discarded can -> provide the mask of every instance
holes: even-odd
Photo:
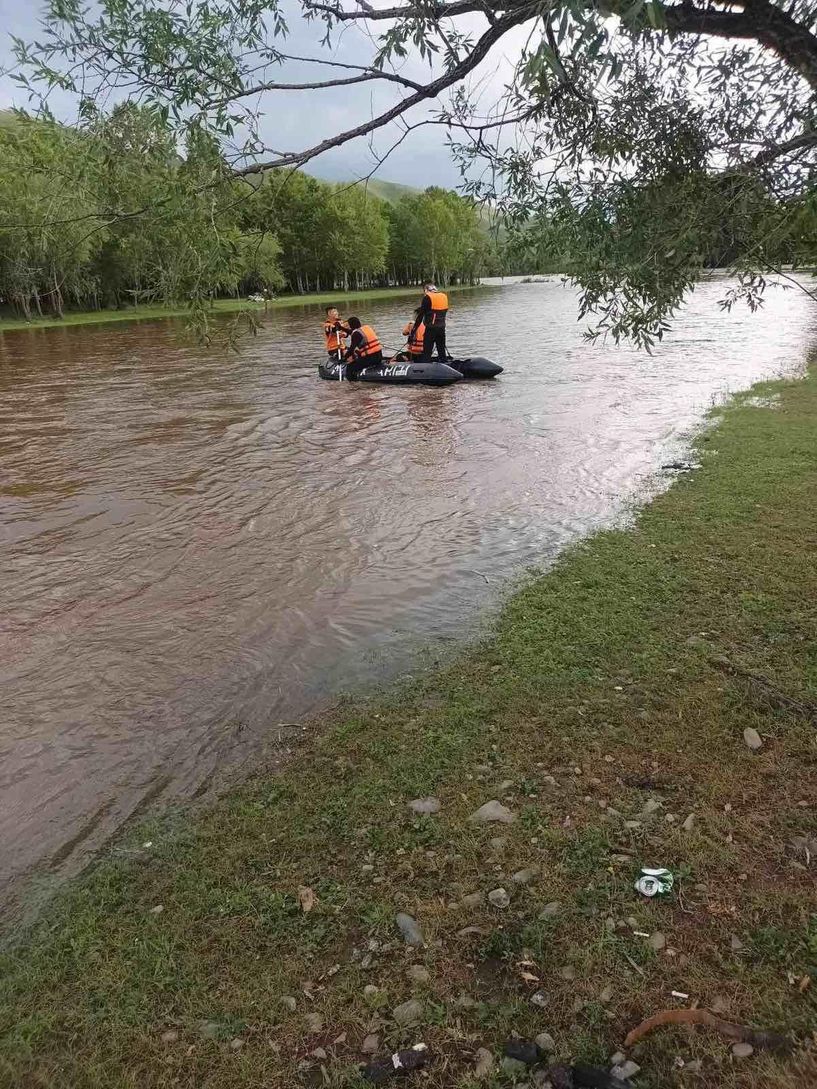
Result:
[[[644,896],[650,898],[660,895],[665,895],[671,891],[674,885],[674,875],[666,868],[652,868],[642,867],[641,874],[635,884],[635,889]]]

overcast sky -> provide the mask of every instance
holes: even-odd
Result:
[[[273,148],[288,150],[300,149],[358,124],[392,105],[400,96],[401,88],[387,83],[305,92],[281,92],[262,101],[261,134]],[[377,177],[419,187],[434,185],[456,187],[460,177],[446,146],[444,129],[428,126],[409,135],[377,172]],[[320,46],[323,22],[306,23],[298,13],[300,9],[291,2],[286,4],[290,35],[281,48],[290,54],[345,60],[355,64],[366,64],[374,53],[374,44],[356,23],[336,29],[334,52]],[[321,177],[343,180],[366,175],[377,161],[364,137],[311,161],[306,170]],[[23,6],[19,0],[0,0],[0,70],[11,66],[10,34],[29,40],[38,35],[39,5]],[[485,102],[496,97],[507,80],[515,59],[510,53],[520,49],[527,32],[521,29],[504,39],[501,54],[493,54],[472,79],[472,85],[481,87]],[[289,63],[274,75],[289,82],[337,75],[330,69]],[[0,107],[28,105],[7,72],[0,74]],[[382,156],[403,130],[393,126],[381,130],[372,138],[375,155]],[[401,71],[414,80],[428,81],[430,73],[427,64],[411,59]],[[54,111],[65,121],[73,120],[73,103],[64,97],[53,102]],[[409,120],[420,120],[434,110],[435,103],[416,107]],[[487,25],[480,16],[469,16],[468,28],[478,35]],[[378,6],[385,6],[386,0],[374,0]]]

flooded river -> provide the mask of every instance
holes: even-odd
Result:
[[[545,562],[580,535],[614,520],[656,486],[654,470],[683,451],[683,439],[714,399],[755,379],[801,368],[814,331],[814,305],[798,291],[774,295],[759,315],[719,313],[720,283],[702,287],[669,340],[652,358],[629,349],[586,345],[575,322],[575,295],[557,282],[484,288],[454,297],[448,341],[459,355],[478,349],[508,368],[497,382],[436,389],[324,384],[315,377],[322,311],[315,307],[277,311],[238,357],[185,344],[175,322],[69,328],[0,335],[0,878],[8,900],[73,872],[133,813],[151,803],[189,796],[252,764],[278,740],[277,723],[297,719],[340,690],[405,669],[415,648],[466,636],[509,579],[530,564]],[[388,344],[411,311],[405,299],[358,307]]]

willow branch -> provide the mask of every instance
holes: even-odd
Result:
[[[416,105],[428,99],[434,98],[449,87],[461,81],[482,62],[496,43],[513,27],[531,17],[535,5],[527,5],[500,19],[483,34],[467,57],[442,75],[403,99],[393,107],[357,126],[338,134],[302,151],[289,153],[272,160],[247,166],[235,172],[235,176],[241,177],[284,166],[301,166],[330,149],[372,132],[390,123]]]

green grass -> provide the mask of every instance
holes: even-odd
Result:
[[[374,699],[351,698],[306,731],[300,750],[281,774],[256,779],[203,813],[178,812],[131,831],[85,878],[68,888],[0,964],[0,1085],[59,1088],[357,1086],[361,1041],[371,1031],[381,1036],[381,1051],[423,1039],[435,1054],[421,1085],[438,1089],[471,1087],[476,1047],[498,1050],[509,1033],[551,1032],[561,1058],[603,1062],[643,1017],[684,1003],[670,996],[675,989],[739,1022],[792,1033],[798,1048],[792,1055],[732,1059],[727,1041],[706,1030],[659,1029],[635,1048],[639,1088],[797,1089],[817,1083],[814,1053],[803,1047],[817,1021],[817,909],[814,862],[791,848],[794,836],[815,836],[817,737],[809,709],[817,700],[817,374],[805,380],[763,385],[752,392],[776,402],[762,408],[739,396],[699,443],[702,467],[650,504],[628,530],[602,533],[566,554],[548,574],[532,579],[506,605],[492,639]],[[632,887],[641,864],[671,866],[677,886],[666,900],[644,901]],[[464,896],[512,884],[514,871],[536,866],[539,877],[515,890],[509,910],[463,906]],[[475,827],[467,817],[508,779],[502,798],[519,817],[508,826]],[[400,910],[414,914],[426,935],[425,949],[407,950],[393,923]],[[422,1028],[398,1029],[389,1011],[413,995],[426,1004]],[[406,801],[433,793],[443,802],[438,816],[414,817]],[[299,909],[298,887],[313,888],[318,903],[307,915]],[[752,724],[765,740],[759,753],[748,750],[742,732]],[[418,985],[405,976],[409,964],[424,964],[431,979]],[[702,1075],[685,1075],[675,1058],[704,1060]],[[656,952],[639,932],[665,934],[667,947]],[[655,815],[641,816],[648,798],[662,803]],[[547,995],[544,1010],[529,1001],[537,989]],[[550,901],[562,904],[555,917],[541,917]],[[507,1084],[498,1073],[485,1087]]]
[[[49,315],[42,318],[32,317],[31,321],[14,318],[0,318],[0,333],[14,331],[129,321],[150,320],[184,317],[190,315],[190,308],[186,304],[127,307],[121,310],[67,311],[62,319]],[[333,302],[348,304],[360,301],[373,301],[398,297],[412,297],[419,300],[422,291],[417,287],[396,287],[347,292],[340,291],[278,297],[267,304],[269,310],[308,305],[326,305]],[[213,308],[214,312],[228,314],[248,309],[263,316],[265,309],[264,304],[230,299],[214,301]],[[469,286],[458,285],[448,289],[450,293],[476,289]]]

